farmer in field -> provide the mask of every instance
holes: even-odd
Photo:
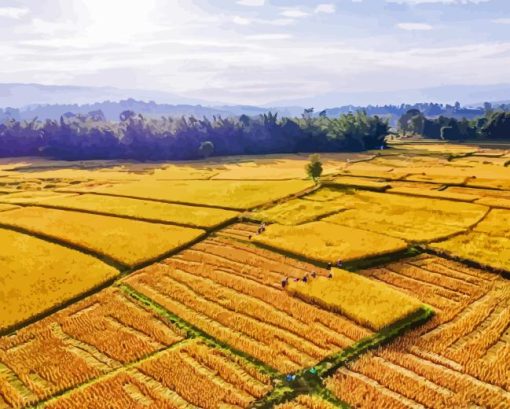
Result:
[[[312,278],[316,278],[317,275],[315,271],[312,271],[311,276]]]
[[[302,280],[303,280],[303,282],[307,283],[308,281],[308,274],[305,274],[305,275]]]
[[[264,232],[266,228],[266,226],[264,222],[262,222],[259,227],[257,233],[258,234],[260,234]]]
[[[338,259],[337,263],[337,267],[340,268],[342,268],[343,264],[342,260],[340,259]]]
[[[287,277],[283,280],[282,280],[281,284],[283,289],[284,288],[288,285],[288,283],[289,277]]]
[[[331,270],[332,266],[332,263],[330,262],[328,262],[327,266],[327,270]]]
[[[330,272],[327,277],[329,278],[327,279],[332,279],[333,275],[331,272]]]

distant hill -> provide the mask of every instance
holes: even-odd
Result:
[[[156,101],[163,104],[212,105],[221,103],[199,99],[186,97],[166,92],[150,90],[122,89],[111,87],[60,86],[45,85],[37,84],[0,83],[0,107],[7,107],[20,108],[33,105],[62,104],[90,104],[102,101],[111,101],[115,102],[131,98],[146,101]]]
[[[129,110],[139,113],[147,117],[175,116],[193,116],[197,118],[219,116],[225,117],[245,115],[251,116],[255,116],[269,112],[277,113],[281,116],[295,116],[300,114],[304,110],[298,107],[292,108],[268,108],[249,106],[216,106],[189,105],[181,104],[177,105],[167,104],[157,104],[154,102],[145,102],[133,99],[128,99],[114,102],[110,101],[87,104],[63,104],[41,105],[32,105],[18,109],[19,108],[10,108],[0,109],[0,121],[10,118],[18,120],[31,120],[36,117],[41,120],[50,119],[58,119],[63,115],[67,113],[81,114],[85,115],[91,112],[97,111],[101,111],[107,120],[118,120],[121,112]]]
[[[276,106],[313,106],[320,109],[342,105],[352,105],[365,106],[370,104],[375,105],[399,104],[406,103],[412,104],[424,101],[446,104],[454,104],[457,100],[464,106],[482,106],[484,101],[495,102],[510,100],[510,84],[496,84],[494,85],[447,85],[436,87],[421,88],[405,90],[395,90],[383,92],[374,91],[360,92],[335,92],[299,99],[285,99],[272,101],[269,105]]]
[[[387,116],[393,126],[399,117],[409,109],[417,108],[430,118],[442,115],[458,118],[466,117],[471,118],[482,115],[484,111],[480,108],[484,101],[498,101],[495,105],[510,100],[510,85],[467,86],[461,85],[449,86],[403,91],[378,92],[333,93],[297,100],[280,101],[268,106],[228,105],[223,103],[190,98],[161,91],[139,90],[125,90],[109,87],[54,86],[35,84],[0,84],[0,121],[9,118],[30,120],[36,117],[40,119],[57,119],[65,113],[86,114],[93,111],[102,111],[108,120],[117,120],[122,111],[131,110],[149,117],[172,116],[186,116],[205,117],[220,116],[224,117],[245,115],[255,116],[269,112],[277,113],[281,116],[298,117],[303,111],[303,107],[315,107],[316,116],[325,106],[327,116],[335,117],[343,113],[354,112],[360,109],[366,110],[369,115]],[[428,103],[402,104],[402,101],[433,101]],[[462,107],[453,105],[454,101],[459,101]],[[450,101],[447,105],[442,101]]]

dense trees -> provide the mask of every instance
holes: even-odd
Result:
[[[120,113],[120,121],[106,121],[101,111],[94,111],[87,115],[67,113],[61,116],[59,120],[33,121],[17,121],[11,118],[0,125],[0,156],[40,155],[69,160],[90,159],[128,158],[142,160],[183,159],[195,159],[210,155],[232,155],[273,153],[355,151],[376,148],[384,144],[384,139],[390,130],[387,122],[379,117],[370,117],[364,112],[343,115],[333,119],[323,116],[315,117],[305,112],[301,118],[278,118],[276,114],[264,114],[257,117],[242,116],[227,118],[218,117],[198,119],[192,116],[176,118],[171,117],[147,118],[130,110]]]
[[[487,110],[486,115],[470,120],[465,118],[459,119],[443,116],[433,119],[426,118],[419,110],[410,110],[399,119],[399,129],[404,135],[407,133],[418,135],[428,138],[462,141],[468,139],[506,139],[510,140],[510,112]]]

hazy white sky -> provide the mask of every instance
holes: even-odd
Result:
[[[292,99],[338,91],[376,91],[417,88],[447,84],[485,84],[508,83],[510,60],[510,0],[222,0],[0,0],[0,82],[28,82],[58,85],[83,85],[162,90],[189,96],[235,103],[261,104],[271,101]]]

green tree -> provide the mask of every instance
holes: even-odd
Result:
[[[306,171],[307,175],[311,178],[316,182],[317,182],[321,175],[323,170],[322,163],[320,160],[320,155],[316,154],[314,154],[309,157],[310,161],[306,166]]]
[[[200,144],[199,151],[200,155],[204,157],[204,158],[208,158],[214,151],[214,144],[210,141],[205,141]]]

